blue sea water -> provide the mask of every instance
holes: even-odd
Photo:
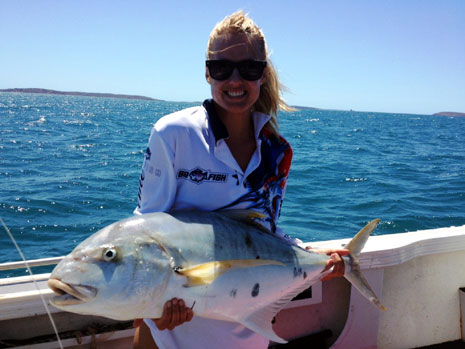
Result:
[[[422,115],[316,110],[302,110],[280,114],[280,131],[294,147],[294,158],[279,226],[287,232],[305,241],[315,241],[350,237],[371,219],[378,217],[382,220],[374,234],[391,234],[426,229],[465,225],[465,118],[456,118]],[[138,180],[151,125],[162,115],[197,104],[120,99],[49,95],[0,93],[0,215],[16,238],[27,259],[32,259],[64,255],[71,251],[76,244],[105,225],[130,216],[137,203]],[[21,259],[3,229],[0,233],[0,263]]]

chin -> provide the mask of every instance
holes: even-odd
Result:
[[[229,113],[235,114],[242,113],[248,113],[252,110],[255,103],[255,101],[245,100],[241,101],[241,100],[234,101],[222,99],[218,100],[214,99],[214,100],[219,107],[223,110]]]

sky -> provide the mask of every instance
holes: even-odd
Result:
[[[201,101],[211,96],[205,77],[204,61],[208,36],[215,24],[236,10],[243,9],[264,31],[272,60],[281,81],[287,88],[284,98],[291,105],[333,109],[399,113],[430,114],[442,111],[465,112],[465,0],[320,0],[300,0],[224,1],[212,0],[181,1],[135,0],[129,1],[111,0],[0,0],[0,88],[44,88],[57,90],[141,95],[171,101]]]

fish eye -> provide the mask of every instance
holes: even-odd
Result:
[[[103,259],[108,262],[108,261],[112,261],[117,255],[116,249],[112,247],[108,248],[106,248],[103,253]]]

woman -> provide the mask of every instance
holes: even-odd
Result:
[[[212,99],[204,102],[202,106],[191,108],[163,117],[155,124],[150,137],[140,181],[139,202],[135,214],[182,209],[219,210],[224,209],[249,209],[264,213],[265,219],[260,223],[292,243],[297,242],[281,232],[276,227],[284,194],[292,157],[292,149],[285,139],[278,134],[277,117],[278,109],[289,109],[280,95],[281,89],[276,73],[269,59],[263,32],[240,10],[228,17],[215,26],[210,35],[207,52],[206,79],[211,87]],[[160,348],[265,348],[269,345],[267,339],[236,323],[193,317],[192,309],[186,308],[183,300],[174,299],[166,304],[161,319],[146,320],[137,331],[134,345],[141,348],[151,340],[151,333]],[[333,254],[328,267],[336,265],[334,275],[341,274],[343,265],[338,254]]]

